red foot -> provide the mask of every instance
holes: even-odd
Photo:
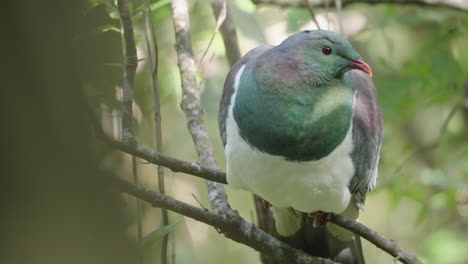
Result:
[[[304,212],[300,212],[300,214],[303,220],[307,223],[309,223],[311,219],[310,213]]]
[[[331,214],[330,213],[326,213],[321,211],[317,211],[316,213],[315,211],[313,225],[315,227],[325,227],[328,222],[329,222],[331,218]]]

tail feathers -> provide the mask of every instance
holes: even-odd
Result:
[[[289,208],[278,208],[272,207],[270,209],[275,221],[275,230],[279,235],[280,239],[284,242],[311,255],[330,259],[342,264],[365,264],[360,237],[349,231],[337,226],[332,223],[328,223],[326,228],[313,226],[312,222],[309,222],[296,211]],[[354,206],[350,206],[343,214],[357,219],[358,213],[358,208]]]
[[[354,235],[351,240],[346,241],[340,240],[329,234],[327,238],[327,242],[330,254],[330,258],[339,263],[346,264],[365,264],[360,236]]]
[[[341,240],[337,238],[324,228],[314,228],[311,223],[305,223],[298,232],[291,236],[287,237],[280,236],[281,240],[290,245],[314,256],[331,259],[338,263],[345,264],[365,264],[360,237],[354,234],[350,240]]]

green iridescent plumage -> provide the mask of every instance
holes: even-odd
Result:
[[[325,157],[341,143],[349,129],[351,123],[354,92],[351,87],[340,78],[343,73],[355,66],[349,61],[361,59],[346,40],[336,34],[323,33],[320,37],[310,35],[306,32],[302,35],[292,36],[280,45],[265,52],[257,61],[254,66],[246,70],[240,83],[234,110],[234,116],[239,126],[242,136],[253,146],[270,154],[282,156],[289,160],[304,161],[315,160]],[[321,54],[324,46],[332,48],[333,53],[329,55]],[[304,41],[308,38],[314,38],[314,41]]]
[[[234,116],[241,131],[241,135],[252,145],[261,150],[273,155],[279,155],[291,160],[302,161],[315,160],[325,157],[341,143],[349,129],[351,124],[353,97],[354,91],[340,82],[335,82],[330,85],[312,89],[307,83],[297,84],[292,90],[277,90],[273,87],[264,88],[253,79],[254,72],[250,71],[244,74],[236,99],[234,110]]]

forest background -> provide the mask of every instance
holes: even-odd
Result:
[[[338,11],[332,3],[328,8],[324,2],[312,6],[320,28],[338,31],[345,35],[373,69],[378,98],[385,119],[385,128],[378,186],[368,197],[365,211],[361,214],[360,221],[419,257],[425,263],[468,263],[468,103],[468,5],[467,1],[444,1],[416,3],[420,1],[399,1],[375,5],[365,1],[343,1],[343,9]],[[61,119],[45,121],[35,125],[36,119],[20,127],[31,132],[51,122],[65,122],[54,128],[56,137],[46,146],[35,140],[28,144],[45,156],[57,156],[56,150],[49,147],[62,140],[61,147],[86,141],[95,143],[90,149],[83,149],[83,156],[89,151],[94,158],[88,164],[131,181],[134,168],[138,173],[139,184],[153,190],[158,190],[157,168],[141,159],[113,150],[98,140],[81,138],[79,124],[90,124],[89,119],[80,122],[68,115],[70,95],[81,96],[83,90],[85,99],[80,105],[91,105],[107,133],[119,138],[122,114],[123,80],[125,46],[118,7],[110,1],[82,1],[75,10],[58,4],[54,6],[15,6],[27,15],[15,41],[23,41],[24,47],[10,44],[12,49],[32,50],[16,57],[12,55],[9,65],[25,65],[22,60],[36,63],[27,63],[29,69],[21,69],[22,74],[9,76],[18,84],[18,79],[26,87],[35,88],[34,78],[23,79],[37,67],[56,69],[63,61],[63,55],[79,49],[70,61],[76,63],[76,76],[59,78],[60,69],[53,74],[37,73],[39,79],[77,83],[54,94],[53,90],[35,97],[31,92],[27,98],[35,98],[21,110],[15,110],[28,116],[38,109],[31,106],[39,101],[48,105],[50,111],[61,114]],[[149,1],[159,55],[158,72],[163,154],[187,161],[198,160],[180,103],[182,95],[170,0]],[[221,171],[225,169],[224,153],[217,127],[218,104],[229,65],[221,34],[216,32],[217,22],[209,1],[196,0],[188,2],[193,48],[197,67],[197,81],[201,88],[201,102],[205,112],[205,122]],[[237,32],[241,55],[261,44],[278,44],[289,35],[301,30],[317,28],[308,9],[293,0],[236,0],[227,2]],[[169,212],[169,262],[184,263],[260,263],[257,251],[225,238],[212,227],[176,213]],[[134,25],[138,62],[134,83],[133,118],[134,134],[141,144],[156,149],[155,103],[151,71],[151,61],[145,41],[145,1],[130,1],[129,10]],[[163,226],[161,210],[141,202],[138,215],[135,198],[123,194],[124,202],[98,203],[101,209],[117,204],[126,214],[119,228],[125,230],[123,241],[137,241],[139,221],[143,238]],[[166,194],[194,206],[210,207],[204,180],[164,169]],[[226,187],[230,203],[248,222],[257,223],[252,194]],[[393,257],[364,240],[364,251],[368,263],[392,263]],[[155,239],[143,247],[143,263],[160,263],[162,239]],[[45,25],[55,25],[60,18],[73,24],[58,25],[42,35],[30,24],[40,20]],[[54,36],[60,41],[62,35],[54,35],[54,29],[71,41],[68,46],[54,42]],[[71,185],[74,173],[78,174],[86,165],[85,161],[68,177]],[[52,203],[43,203],[45,212],[58,208]],[[20,164],[19,154],[10,156],[12,164]],[[12,201],[6,208],[30,208],[31,204],[15,207]],[[22,153],[22,146],[15,146],[10,153]],[[27,136],[13,132],[10,138],[21,138]],[[37,192],[43,194],[51,186],[47,185]],[[51,18],[44,19],[40,12],[49,13]],[[74,168],[63,163],[64,171]],[[36,218],[30,218],[31,225],[37,224]],[[28,188],[22,188],[23,192],[32,195]],[[12,234],[10,245],[16,244]],[[75,92],[67,96],[68,88]],[[23,186],[33,186],[30,180]],[[90,203],[97,200],[89,196]],[[69,158],[78,153],[70,152]],[[43,55],[29,57],[33,53]]]

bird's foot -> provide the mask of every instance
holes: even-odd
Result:
[[[331,213],[321,212],[323,211],[316,211],[314,215],[313,226],[316,227],[325,227],[328,222],[330,221],[331,217]]]
[[[268,209],[272,206],[271,205],[267,200],[263,200],[263,205],[265,209]]]
[[[331,219],[331,213],[327,213],[322,211],[318,211],[313,214],[305,212],[300,212],[301,215],[304,220],[308,223],[312,222],[314,228],[323,227],[325,227],[327,224]]]

